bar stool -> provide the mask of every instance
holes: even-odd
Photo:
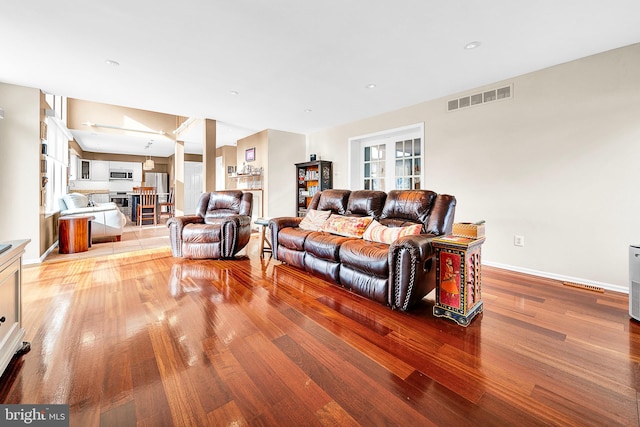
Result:
[[[156,209],[157,199],[156,187],[138,187],[139,193],[139,200],[137,206],[137,221],[139,226],[143,226],[143,221],[153,221],[153,226],[157,225],[157,213]]]

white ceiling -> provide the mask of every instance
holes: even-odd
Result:
[[[482,1],[384,0],[267,1],[251,0],[189,0],[165,2],[154,0],[117,0],[98,2],[74,0],[8,0],[0,11],[0,81],[37,88],[58,95],[190,117],[216,119],[224,126],[241,128],[238,138],[266,128],[308,133],[444,96],[611,49],[640,42],[639,0],[541,0],[537,1],[487,0]],[[470,41],[480,41],[482,46],[471,51],[463,48]],[[229,136],[218,129],[219,141]],[[120,66],[107,65],[106,60],[118,61]],[[373,90],[365,88],[370,83],[377,84]]]

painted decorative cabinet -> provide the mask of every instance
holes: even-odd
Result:
[[[448,318],[463,326],[468,326],[473,318],[483,311],[483,307],[481,283],[481,247],[485,237],[476,239],[451,235],[433,239],[432,243],[436,252],[436,300],[433,310],[435,316]]]

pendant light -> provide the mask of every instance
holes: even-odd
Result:
[[[147,171],[149,170],[153,170],[155,165],[154,160],[153,161],[149,155],[143,163],[143,170]],[[154,140],[150,140],[145,147],[145,150],[149,149],[151,146]]]

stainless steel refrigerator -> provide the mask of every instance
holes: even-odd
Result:
[[[146,172],[144,175],[144,182],[143,186],[147,186],[156,187],[156,191],[158,194],[158,202],[162,203],[167,201],[169,191],[168,178],[168,173],[158,173]]]

